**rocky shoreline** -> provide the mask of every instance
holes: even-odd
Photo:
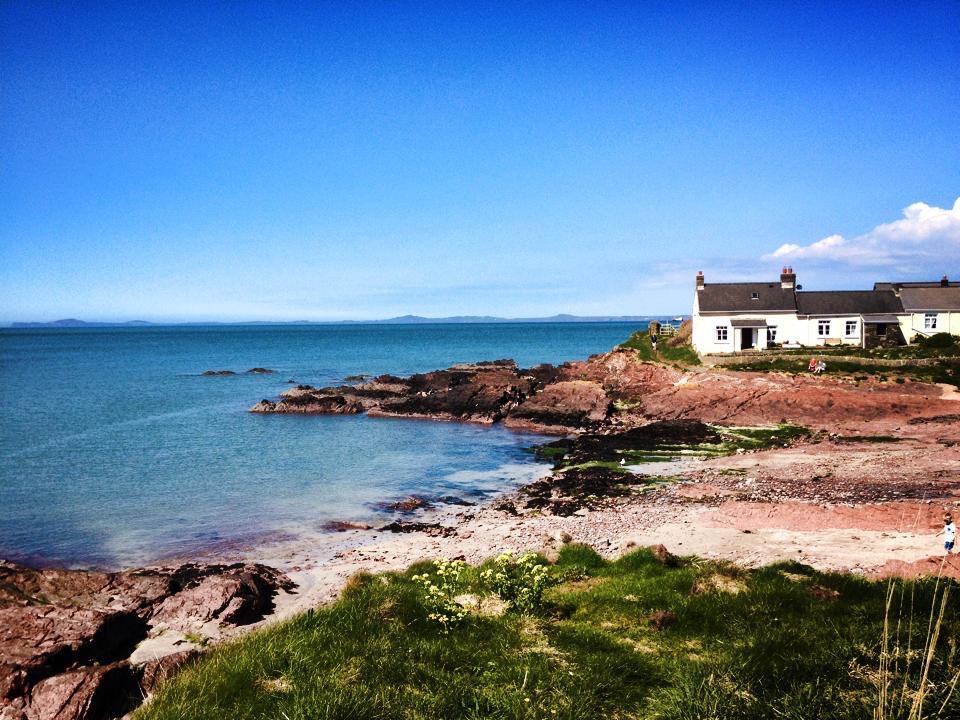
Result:
[[[674,366],[644,361],[632,349],[621,348],[580,361],[522,369],[510,360],[465,364],[403,378],[386,374],[360,383],[321,388],[301,384],[282,392],[278,400],[264,399],[249,409],[254,414],[367,414],[374,417],[405,417],[502,425],[549,434],[615,431],[659,420],[690,419],[719,424],[761,425],[788,422],[830,432],[847,427],[855,429],[865,423],[895,423],[903,419],[918,423],[936,415],[956,415],[956,407],[945,398],[951,394],[939,386],[921,382],[889,382],[866,376],[799,376]]]
[[[80,570],[36,569],[0,560],[0,718],[117,718],[139,704],[165,676],[198,653],[198,646],[227,637],[273,612],[277,594],[294,592],[296,586],[285,573],[260,564],[209,565],[186,564],[175,567],[107,573]]]
[[[358,414],[505,425],[564,437],[538,447],[537,455],[554,466],[543,478],[475,507],[457,498],[399,498],[383,502],[394,519],[376,528],[343,518],[318,535],[250,550],[239,564],[187,565],[112,573],[29,568],[11,563],[0,563],[0,718],[104,718],[120,716],[141,701],[159,680],[206,645],[226,639],[267,618],[282,618],[332,599],[350,575],[360,570],[399,569],[425,557],[458,557],[477,562],[504,549],[551,552],[568,540],[588,543],[611,557],[638,545],[664,544],[671,552],[721,558],[752,566],[789,558],[824,568],[872,575],[942,573],[960,577],[960,563],[943,563],[936,553],[936,521],[943,508],[960,506],[960,426],[955,394],[931,384],[882,382],[874,378],[793,376],[678,367],[642,361],[632,349],[619,349],[578,362],[524,369],[507,360],[463,365],[404,378],[355,376],[356,383],[323,389],[300,385],[249,409],[256,414]]]

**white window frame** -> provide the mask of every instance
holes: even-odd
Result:
[[[817,329],[818,337],[825,338],[830,336],[831,326],[832,325],[831,320],[817,320]]]
[[[715,327],[715,334],[716,342],[728,342],[729,336],[729,327],[725,325],[719,325]]]
[[[938,313],[924,313],[924,330],[937,330],[938,322]]]
[[[858,336],[858,327],[859,323],[855,320],[849,320],[845,322],[845,328],[844,333],[845,337],[849,338]]]
[[[768,326],[767,331],[767,340],[768,344],[772,344],[776,343],[776,339],[778,327],[774,326]]]

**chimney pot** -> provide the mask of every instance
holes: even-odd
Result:
[[[697,272],[696,279],[696,286],[697,290],[702,290],[704,286],[705,282],[703,271],[702,270]]]
[[[784,289],[796,288],[796,275],[794,274],[792,266],[783,266],[780,278],[781,286]]]
[[[948,276],[944,274],[940,282],[941,287],[948,287],[949,283]]]

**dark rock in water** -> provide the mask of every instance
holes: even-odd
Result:
[[[235,371],[227,370],[207,370],[202,373],[203,376],[229,376],[236,375]]]
[[[263,400],[250,408],[249,412],[260,413],[293,414],[357,414],[364,411],[364,406],[355,399],[340,394],[317,391],[310,386],[299,385],[282,393],[280,402]]]
[[[414,375],[406,379],[386,374],[369,379],[361,375],[349,376],[347,381],[361,381],[358,385],[323,388],[300,386],[285,391],[270,410],[265,405],[257,412],[295,413],[340,413],[368,412],[376,416],[402,416],[487,423],[501,421],[541,388],[550,373],[543,369],[520,370],[513,361],[502,360],[465,365],[456,365],[448,369]],[[589,410],[579,415],[589,414]]]
[[[253,367],[246,372],[249,374],[274,374],[275,371],[267,368],[261,367]]]
[[[374,503],[374,506],[377,510],[391,512],[396,512],[408,514],[417,510],[434,508],[432,502],[425,498],[417,496],[410,496],[399,501]]]
[[[370,376],[366,374],[356,374],[352,375],[344,376],[344,380],[348,382],[362,382],[368,379]]]
[[[378,529],[383,532],[404,533],[422,532],[430,536],[445,537],[456,535],[456,529],[452,527],[444,526],[437,523],[430,523],[403,521],[394,521]]]
[[[297,384],[295,380],[293,379],[288,379],[286,382],[286,384]]]
[[[468,501],[456,496],[441,496],[436,498],[436,502],[443,504],[461,506],[475,506],[476,503]]]
[[[283,573],[263,565],[183,565],[178,567],[109,573],[52,569],[37,570],[0,560],[0,704],[31,718],[62,718],[66,720],[119,717],[142,700],[138,670],[130,666],[127,657],[159,622],[187,632],[212,619],[233,626],[257,621],[273,610],[273,597],[282,589],[290,592],[295,586]]]
[[[322,530],[328,532],[345,532],[351,530],[368,530],[372,528],[372,526],[366,524],[347,521],[332,520],[324,523],[321,527]]]

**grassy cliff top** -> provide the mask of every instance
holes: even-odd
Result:
[[[296,720],[403,718],[565,718],[758,719],[762,718],[960,718],[960,696],[949,687],[958,680],[960,617],[955,584],[936,580],[890,584],[839,574],[822,574],[799,564],[781,564],[753,570],[692,558],[678,559],[642,549],[609,563],[584,546],[565,546],[548,570],[558,583],[546,593],[544,605],[534,614],[510,612],[484,598],[480,568],[466,569],[464,602],[473,610],[447,633],[428,618],[423,591],[414,575],[435,572],[432,563],[420,564],[403,573],[355,576],[336,603],[260,631],[213,651],[160,688],[159,694],[136,714],[137,720],[204,718],[286,718]],[[925,658],[929,657],[920,714],[912,714]],[[691,528],[691,547],[710,543],[709,530]],[[942,601],[947,586],[955,595]],[[881,687],[888,692],[881,708]]]

